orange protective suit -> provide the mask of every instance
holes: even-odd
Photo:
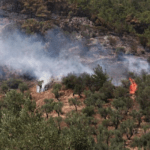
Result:
[[[135,93],[137,89],[137,85],[133,79],[131,78],[129,78],[131,84],[129,89],[130,93],[131,94],[135,94]]]

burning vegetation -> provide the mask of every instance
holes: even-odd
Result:
[[[129,78],[131,84],[130,87],[130,94],[135,94],[135,93],[137,89],[137,85],[135,81],[131,78]]]
[[[150,118],[149,111],[150,104],[149,100],[150,80],[150,75],[144,74],[140,76],[135,76],[126,80],[122,81],[122,85],[118,86],[114,86],[106,73],[104,73],[101,67],[97,66],[94,70],[93,74],[84,73],[76,75],[77,74],[69,74],[62,78],[62,82],[57,83],[55,82],[45,91],[37,94],[35,82],[21,79],[12,79],[4,81],[1,85],[1,127],[2,131],[0,133],[1,142],[0,147],[2,149],[13,147],[19,149],[23,147],[25,148],[32,149],[39,144],[39,147],[45,149],[66,149],[70,148],[74,150],[80,149],[85,150],[92,149],[97,150],[102,147],[104,147],[108,150],[115,149],[120,149],[124,150],[133,149],[134,147],[145,148],[149,149],[149,145],[144,143],[149,143],[149,126]],[[131,98],[131,94],[135,94],[135,101]],[[129,79],[131,83],[129,86]],[[43,138],[39,138],[40,135]],[[15,142],[11,142],[12,139]]]
[[[2,37],[0,41],[1,49],[0,61],[3,66],[7,65],[14,70],[20,70],[20,74],[29,73],[21,76],[16,76],[8,79],[9,76],[2,80],[0,86],[0,149],[3,149],[48,150],[127,150],[136,148],[146,150],[150,150],[150,93],[150,74],[145,74],[137,75],[133,74],[132,78],[127,79],[120,81],[122,74],[125,77],[126,68],[132,70],[140,70],[142,69],[149,70],[149,65],[146,61],[136,57],[124,55],[124,48],[116,48],[118,61],[110,54],[97,44],[97,38],[94,46],[90,45],[91,49],[82,48],[81,43],[72,41],[63,35],[57,28],[46,33],[52,27],[50,17],[51,11],[55,11],[53,6],[59,5],[63,17],[63,11],[62,1],[40,0],[3,0],[4,8],[12,6],[12,9],[18,13],[25,13],[29,18],[22,22],[22,27],[29,35],[39,33],[44,36],[43,41],[49,43],[45,45],[39,41],[38,37],[32,38],[18,32],[11,33]],[[84,12],[83,16],[87,15],[93,22],[101,33],[101,29],[113,30],[121,36],[124,32],[137,34],[141,43],[144,47],[149,48],[149,36],[150,29],[146,27],[148,24],[149,8],[148,1],[127,0],[118,3],[118,0],[113,2],[109,0],[100,1],[98,5],[95,5],[96,0],[90,0],[84,4],[83,1],[72,1],[73,5],[65,1],[65,7],[69,9],[67,19]],[[62,74],[64,75],[59,83],[54,79],[47,81],[47,77]],[[111,76],[108,76],[107,72],[112,73],[121,84],[116,85],[112,83]],[[85,63],[89,64],[89,61],[99,65],[92,70],[88,66],[82,65]],[[116,46],[117,42],[116,38],[108,38],[110,46]],[[135,43],[130,45],[133,52],[138,50]],[[137,20],[135,15],[142,11],[141,16]],[[87,24],[81,27],[91,29]],[[85,32],[81,32],[85,37],[88,37]],[[102,67],[107,69],[105,73]],[[127,8],[131,8],[129,13]],[[143,28],[143,22],[145,22],[145,26]],[[65,23],[65,28],[69,26]],[[133,100],[131,94],[135,96]],[[78,24],[76,28],[78,32]],[[73,6],[73,11],[70,10]],[[94,34],[89,33],[94,37]],[[43,50],[46,45],[44,52]]]

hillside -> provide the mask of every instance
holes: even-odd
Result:
[[[0,150],[87,150],[150,150],[150,52],[150,0],[50,0],[2,0],[0,7]]]
[[[149,18],[150,18],[149,14],[150,8],[149,9],[150,1],[146,0],[139,1],[135,0],[130,1],[130,0],[125,1],[111,0],[101,0],[103,1],[91,0],[87,1],[81,0],[63,0],[57,1],[53,0],[47,0],[43,1],[39,0],[38,1],[32,0],[17,0],[12,1],[8,0],[2,1],[2,9],[12,12],[17,12],[18,15],[25,14],[26,16],[24,19],[20,17],[22,21],[22,28],[26,30],[26,32],[32,34],[36,32],[44,34],[48,30],[56,25],[60,26],[63,30],[70,33],[75,32],[79,33],[85,37],[92,37],[99,36],[102,34],[107,34],[111,33],[121,37],[125,35],[129,35],[132,37],[148,51],[149,51],[150,38],[149,35],[150,30],[149,27],[150,22]],[[131,45],[133,46],[136,52],[135,44]]]
[[[37,84],[35,80],[28,81],[22,78],[18,79],[10,79],[2,82],[1,87],[1,92],[7,94],[1,94],[1,130],[0,134],[1,144],[1,149],[7,148],[10,149],[52,149],[61,150],[70,148],[74,150],[78,149],[79,150],[83,149],[88,150],[95,149],[93,150],[110,149],[125,149],[123,150],[131,149],[131,150],[139,148],[149,149],[149,102],[149,81],[150,75],[143,74],[142,76],[137,76],[131,72],[129,75],[137,83],[138,87],[137,91],[133,95],[129,93],[129,87],[131,83],[127,80],[122,81],[122,86],[116,86],[112,85],[108,78],[108,76],[102,71],[99,65],[95,70],[93,75],[82,74],[78,76],[70,74],[62,79],[62,82],[53,82],[52,86],[45,91],[37,94],[36,88]]]

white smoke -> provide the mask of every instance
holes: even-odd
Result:
[[[119,60],[114,56],[112,57],[111,51],[103,48],[98,42],[94,42],[93,46],[89,47],[83,46],[83,40],[78,41],[72,40],[67,37],[58,29],[55,29],[48,32],[46,36],[46,42],[41,38],[37,36],[28,36],[17,31],[11,32],[11,34],[5,34],[1,35],[0,44],[0,66],[6,65],[15,70],[19,70],[23,73],[27,72],[33,75],[39,80],[43,80],[42,91],[45,85],[49,82],[51,77],[58,77],[65,76],[69,73],[74,73],[79,74],[85,72],[92,74],[93,72],[92,68],[96,67],[98,63],[102,66],[103,70],[107,72],[109,76],[113,78],[112,82],[116,85],[120,85],[120,80],[126,78],[127,73],[128,71],[132,72],[136,72],[138,75],[143,70],[149,73],[150,71],[149,63],[144,59],[133,56],[122,55]]]
[[[97,60],[97,64],[101,65],[103,69],[112,79],[112,83],[117,86],[121,85],[121,80],[126,79],[126,76],[127,78],[129,72],[132,72],[136,74],[136,75],[140,75],[142,72],[143,71],[149,73],[150,73],[150,66],[146,59],[147,58],[141,58],[136,56],[130,55],[121,55],[118,62],[117,58],[103,59],[102,59],[98,61]]]
[[[126,56],[124,57],[125,59],[125,64],[128,68],[130,72],[136,72],[134,73],[139,74],[143,71],[148,72],[149,74],[150,70],[150,66],[146,59],[144,58],[139,58],[135,56]]]
[[[21,70],[22,73],[29,72],[35,76],[38,80],[44,80],[43,85],[43,86],[49,82],[50,77],[55,76],[53,77],[64,76],[71,72],[77,73],[84,73],[82,72],[92,73],[92,69],[91,69],[87,66],[83,65],[77,55],[73,55],[71,51],[69,54],[69,50],[71,47],[75,47],[77,43],[70,42],[67,38],[63,37],[65,40],[65,44],[63,43],[59,43],[61,42],[59,38],[57,36],[60,34],[64,35],[59,31],[59,32],[55,37],[53,31],[50,32],[49,35],[54,41],[55,38],[55,41],[51,43],[49,41],[47,49],[46,47],[45,49],[45,43],[44,45],[41,39],[41,41],[32,36],[28,37],[27,36],[16,31],[11,34],[12,35],[7,37],[2,37],[0,41],[0,64],[1,66],[6,65],[15,70]]]

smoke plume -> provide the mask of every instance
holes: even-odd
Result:
[[[22,74],[27,72],[39,80],[44,80],[43,87],[47,83],[52,76],[60,78],[70,73],[75,73],[79,74],[85,72],[92,74],[93,72],[93,68],[100,64],[102,67],[113,80],[112,82],[116,85],[120,85],[120,80],[125,78],[128,71],[134,72],[138,74],[143,70],[149,73],[149,65],[147,61],[143,58],[139,58],[134,56],[123,55],[118,58],[113,54],[111,50],[107,50],[103,48],[96,38],[91,40],[87,46],[86,44],[87,40],[77,40],[77,38],[72,39],[63,34],[64,33],[57,28],[49,31],[43,39],[37,35],[32,36],[28,36],[18,31],[14,31],[9,34],[5,34],[1,35],[0,44],[0,67],[5,65],[14,70],[20,71]]]
[[[29,72],[39,80],[44,80],[48,79],[53,76],[58,78],[62,76],[64,76],[71,72],[77,73],[77,74],[85,72],[90,73],[92,73],[92,69],[91,69],[87,66],[82,64],[79,58],[79,56],[72,54],[73,53],[68,50],[74,47],[75,47],[77,43],[70,42],[70,40],[65,37],[59,30],[55,33],[56,31],[55,30],[51,31],[47,34],[47,39],[50,40],[46,43],[43,43],[41,39],[39,37],[31,36],[29,37],[17,31],[14,32],[6,38],[7,37],[1,37],[0,44],[0,65],[2,66],[6,65],[15,70],[19,71],[23,73]]]

